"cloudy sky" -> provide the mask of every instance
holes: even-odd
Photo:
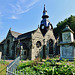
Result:
[[[53,27],[56,27],[56,25],[59,21],[63,21],[64,19],[69,17],[70,15],[74,15],[75,17],[75,0],[0,0],[0,41],[2,41],[5,37],[6,39],[6,36],[10,28],[11,28],[12,31],[17,31],[15,32],[23,33],[34,30],[35,29],[37,29],[38,25],[40,25],[41,18],[43,13],[42,14],[44,6],[45,3],[46,7],[49,17],[50,22],[53,24]]]

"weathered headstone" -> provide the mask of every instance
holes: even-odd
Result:
[[[1,60],[2,52],[0,52],[0,62]]]
[[[60,59],[64,59],[63,58],[70,60],[75,60],[75,46],[74,37],[73,33],[74,33],[67,24],[66,27],[63,29],[62,34],[62,42],[59,43],[60,47]]]

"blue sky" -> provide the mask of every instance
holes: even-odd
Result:
[[[45,3],[46,7],[49,17],[50,22],[52,23],[53,27],[56,27],[56,25],[59,21],[63,21],[64,19],[69,17],[70,15],[74,15],[75,17],[75,0],[0,0],[0,41],[4,39],[5,37],[6,39],[6,36],[9,30],[10,27],[12,31],[17,31],[15,32],[23,33],[34,30],[35,28],[36,30],[39,24],[40,26],[41,19],[43,12],[44,5]]]

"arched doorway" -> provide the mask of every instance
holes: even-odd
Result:
[[[53,54],[53,40],[51,38],[49,41],[49,54]]]

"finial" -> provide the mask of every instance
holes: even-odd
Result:
[[[11,31],[11,27],[9,30]]]
[[[44,5],[44,12],[45,10],[45,3]]]
[[[49,17],[47,13],[47,10],[45,8],[45,3],[44,6],[43,14],[42,18],[48,18]]]
[[[70,26],[66,25],[67,28],[70,28],[68,27]]]

